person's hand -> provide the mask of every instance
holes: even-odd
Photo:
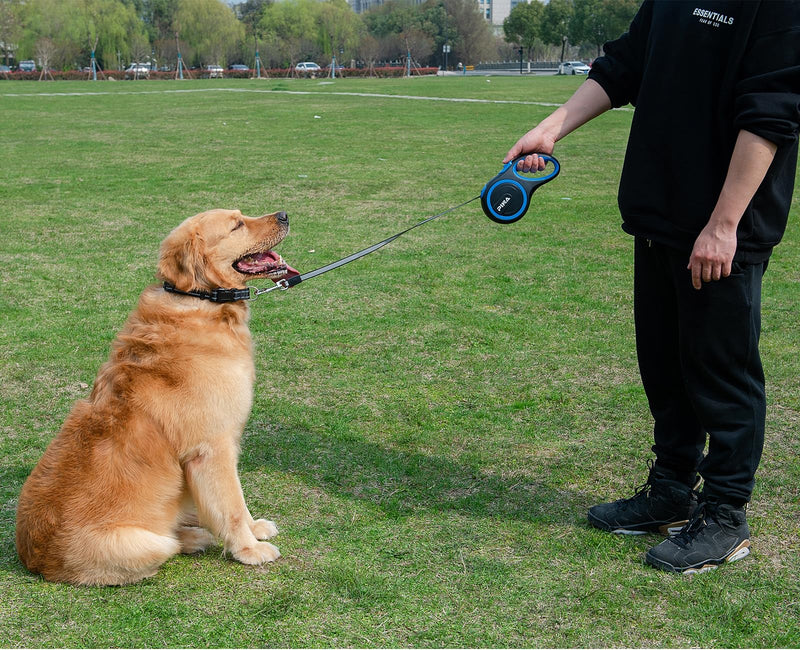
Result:
[[[687,268],[691,271],[692,283],[695,289],[701,289],[703,282],[717,281],[730,275],[733,259],[737,246],[737,229],[743,215],[763,180],[775,156],[777,144],[745,130],[741,130],[738,134],[727,175],[715,207],[708,222],[695,242]]]
[[[736,251],[737,243],[736,230],[719,226],[711,222],[702,230],[695,243],[687,267],[691,274],[692,285],[697,290],[701,289],[704,282],[718,281],[729,276],[731,272],[733,258]]]
[[[503,160],[503,165],[524,155],[524,159],[517,164],[517,169],[522,172],[542,171],[547,163],[535,154],[541,153],[549,155],[553,154],[555,143],[590,120],[611,108],[611,101],[602,86],[591,78],[582,83],[566,103],[560,106],[535,127],[522,136],[508,152]]]
[[[517,169],[522,172],[539,171],[543,170],[546,166],[546,162],[536,154],[541,153],[552,155],[554,148],[555,140],[550,136],[541,127],[536,127],[522,136],[512,148],[508,152],[503,160],[503,164],[511,161],[519,157],[524,154],[529,154],[517,164]]]

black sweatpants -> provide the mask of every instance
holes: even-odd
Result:
[[[704,477],[704,494],[725,502],[739,504],[749,501],[763,446],[766,403],[763,371],[759,354],[761,283],[768,262],[752,265],[734,263],[731,275],[716,282],[704,283],[701,290],[694,290],[688,268],[688,254],[637,237],[635,247],[634,303],[637,351],[641,376],[654,420],[656,465],[682,473],[697,471]],[[707,435],[709,451],[703,459]]]

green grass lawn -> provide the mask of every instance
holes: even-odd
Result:
[[[588,527],[585,510],[599,501],[628,495],[646,478],[651,423],[633,349],[631,284],[632,240],[620,230],[615,195],[632,111],[611,111],[558,145],[562,175],[538,191],[524,220],[502,227],[485,219],[477,202],[412,232],[371,256],[286,291],[263,296],[251,307],[258,379],[240,463],[243,488],[253,514],[277,521],[282,559],[264,568],[245,567],[223,556],[221,547],[168,561],[154,578],[123,588],[78,588],[44,582],[23,568],[14,549],[14,510],[22,484],[76,400],[87,395],[114,336],[153,277],[159,242],[183,218],[212,207],[238,208],[252,216],[286,209],[293,229],[279,249],[289,263],[304,272],[349,254],[476,195],[518,137],[570,95],[580,81],[556,78],[423,78],[410,80],[111,82],[1,82],[0,269],[0,646],[81,647],[428,646],[640,646],[797,647],[800,643],[800,463],[800,351],[797,322],[800,299],[800,212],[796,197],[786,238],[774,255],[765,281],[762,349],[768,384],[767,443],[749,516],[754,551],[747,560],[695,578],[674,577],[644,566],[643,555],[658,537],[615,537]],[[420,97],[482,100],[431,101]]]

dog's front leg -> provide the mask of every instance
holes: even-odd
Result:
[[[214,445],[205,445],[191,454],[184,464],[184,471],[188,488],[196,506],[200,523],[215,535],[222,539],[225,550],[231,552],[234,558],[245,564],[260,564],[276,560],[280,555],[278,549],[270,543],[257,541],[274,536],[278,532],[274,523],[263,520],[254,521],[246,506],[237,471],[237,452],[233,444],[220,442]]]

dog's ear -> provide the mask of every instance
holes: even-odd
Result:
[[[157,275],[159,279],[171,283],[178,289],[182,291],[205,288],[206,280],[203,270],[205,266],[204,259],[202,252],[203,241],[199,233],[194,232],[187,234],[182,227],[173,231],[161,244]]]

